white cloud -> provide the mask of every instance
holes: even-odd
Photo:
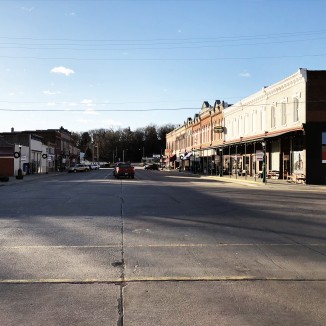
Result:
[[[92,118],[86,118],[81,117],[76,120],[78,124],[86,125],[88,129],[89,128],[99,128],[99,126],[102,128],[118,128],[123,126],[123,124],[117,121],[111,119],[105,120],[100,120]]]
[[[55,102],[48,102],[47,105],[48,106],[52,107],[57,105],[56,104]]]
[[[50,72],[52,73],[63,74],[67,76],[68,76],[75,73],[72,69],[61,66],[57,67],[54,67]]]
[[[25,7],[23,6],[19,8],[23,11],[29,12],[29,13],[33,11],[34,9],[34,7]]]
[[[90,105],[94,104],[93,103],[93,100],[89,99],[83,99],[81,102],[81,104]]]
[[[99,115],[99,113],[92,108],[87,108],[83,113],[83,114],[90,115]]]
[[[61,92],[59,91],[54,91],[46,90],[42,92],[44,93],[42,94],[47,95],[54,95],[61,94]]]
[[[251,74],[250,73],[245,71],[245,72],[240,73],[239,76],[245,78],[250,78],[251,76]]]
[[[104,120],[104,123],[109,127],[118,127],[122,126],[122,123],[111,119],[107,119],[109,120]]]

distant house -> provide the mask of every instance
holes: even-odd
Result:
[[[79,149],[74,146],[70,132],[62,127],[59,129],[39,130],[31,131],[15,131],[0,133],[1,138],[0,147],[1,162],[0,165],[0,174],[6,174],[9,176],[16,175],[19,168],[23,169],[24,173],[44,173],[52,171],[65,170],[70,166],[79,161]],[[20,153],[18,157],[17,151]]]

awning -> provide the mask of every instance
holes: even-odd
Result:
[[[246,138],[242,140],[237,141],[223,144],[223,146],[221,147],[234,146],[246,144],[261,142],[267,139],[277,138],[278,137],[283,136],[287,134],[289,135],[293,135],[295,133],[302,132],[305,130],[300,127],[301,128],[298,128],[290,130],[286,130],[274,133],[267,133],[264,135],[259,135],[258,137]]]

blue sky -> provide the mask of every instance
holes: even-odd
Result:
[[[46,129],[64,127],[71,131],[85,131],[102,128],[137,128],[149,125],[180,124],[199,111],[204,100],[212,104],[218,99],[233,103],[296,72],[300,68],[315,70],[326,70],[326,2],[322,0],[239,0],[232,1],[206,0],[122,0],[110,1],[82,0],[0,1],[0,131]]]

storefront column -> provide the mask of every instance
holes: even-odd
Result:
[[[256,158],[256,142],[254,142],[254,161],[253,159],[254,165],[254,179],[256,182],[256,167],[257,163]]]
[[[244,159],[245,157],[244,163],[245,177],[246,180],[247,178],[247,165],[246,167],[247,162],[246,147],[246,143],[244,144],[245,148],[245,154]]]
[[[238,153],[237,149],[238,151],[238,147],[236,144],[235,149],[235,155],[236,169],[235,168],[236,180],[238,177]]]
[[[229,146],[229,168],[228,166],[229,170],[229,176],[231,179],[232,173],[232,162],[231,155],[230,144]]]

